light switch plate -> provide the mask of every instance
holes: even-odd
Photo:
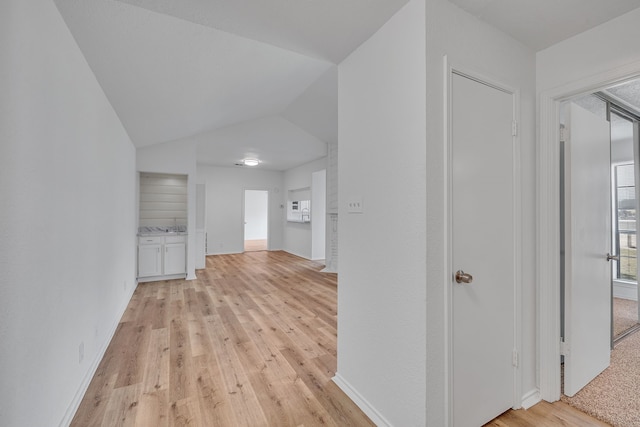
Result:
[[[360,196],[356,196],[348,199],[347,206],[347,212],[351,214],[359,214],[363,213],[363,204],[362,197]]]

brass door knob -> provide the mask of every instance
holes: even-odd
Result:
[[[472,283],[473,279],[473,276],[467,273],[466,273],[462,270],[458,270],[455,274],[455,279],[457,283]]]

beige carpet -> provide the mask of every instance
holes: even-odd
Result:
[[[638,310],[637,301],[633,301],[619,298],[614,298],[613,310],[614,312],[614,338],[617,337],[625,331],[636,325],[638,317]]]
[[[636,332],[618,343],[611,354],[611,365],[602,373],[572,398],[563,395],[561,400],[576,408],[616,427],[640,427],[640,333]]]

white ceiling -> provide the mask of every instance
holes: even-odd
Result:
[[[409,0],[54,0],[93,71],[135,145],[141,147],[172,141],[197,141],[198,163],[231,166],[249,154],[256,155],[263,161],[259,168],[285,170],[326,155],[326,144],[337,143],[337,64],[369,37]],[[640,6],[640,0],[450,0],[455,4],[518,39],[536,51]]]
[[[134,5],[255,40],[259,40],[282,48],[335,63],[339,63],[383,25],[391,16],[409,0],[199,0],[119,0],[125,3]]]
[[[93,71],[135,145],[141,147],[172,141],[198,141],[198,162],[230,167],[248,153],[257,153],[263,161],[259,168],[285,170],[327,155],[326,143],[337,143],[337,63],[361,44],[408,0],[214,0],[54,0]]]
[[[632,10],[640,7],[640,0],[449,0],[454,4],[515,38],[536,51],[541,50],[596,26]]]

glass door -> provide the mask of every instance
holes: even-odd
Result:
[[[634,130],[636,126],[634,119],[618,111],[612,105],[610,113],[611,138],[613,217],[613,230],[614,253],[618,256],[618,260],[613,264],[613,313],[612,336],[614,342],[622,338],[635,330],[639,327],[638,295],[637,234],[637,223],[638,201],[636,196],[638,175],[637,168],[638,145]]]

